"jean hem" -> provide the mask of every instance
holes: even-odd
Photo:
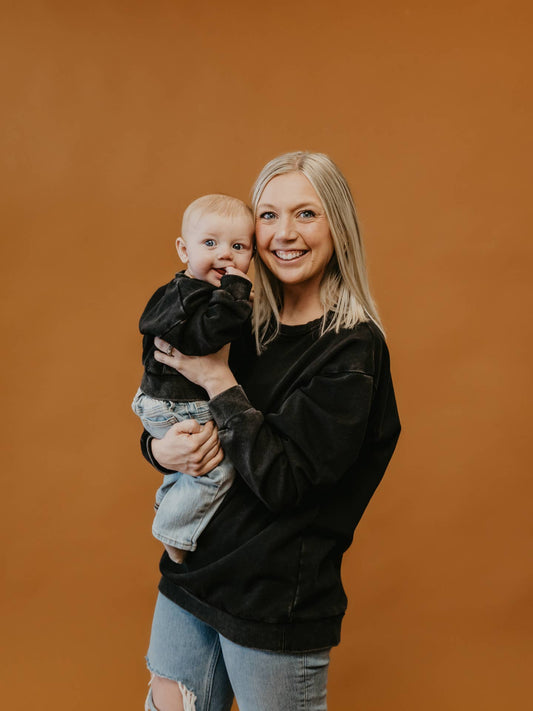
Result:
[[[177,548],[191,552],[195,551],[197,548],[197,542],[186,542],[174,539],[158,533],[152,531],[154,538],[165,544],[170,545]]]

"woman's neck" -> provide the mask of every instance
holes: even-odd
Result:
[[[295,290],[284,288],[283,297],[283,307],[280,314],[281,323],[285,325],[299,325],[307,323],[323,316],[324,311],[320,299],[318,290],[316,293],[309,293],[309,290]]]

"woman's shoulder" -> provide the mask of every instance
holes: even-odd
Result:
[[[352,328],[339,330],[339,334],[345,335],[347,338],[358,342],[372,344],[373,346],[385,344],[385,337],[381,329],[371,320],[359,322]]]
[[[330,370],[355,372],[373,375],[380,369],[384,354],[388,352],[384,336],[379,327],[371,321],[364,321],[349,329],[342,329],[337,332],[329,331],[322,335],[317,344],[320,344],[325,358],[324,363],[324,368]]]

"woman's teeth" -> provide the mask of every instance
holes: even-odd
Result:
[[[306,253],[306,250],[293,250],[291,251],[275,251],[274,254],[279,258],[285,261],[288,261],[299,257]]]

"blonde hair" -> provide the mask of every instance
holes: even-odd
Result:
[[[183,238],[186,238],[186,233],[194,219],[209,214],[215,214],[222,217],[234,217],[245,216],[250,218],[253,227],[254,222],[253,213],[250,207],[243,201],[234,197],[222,194],[209,194],[198,198],[188,205],[183,214],[181,230]]]
[[[324,310],[322,326],[322,333],[332,330],[338,333],[341,328],[354,328],[359,322],[372,321],[384,332],[376,307],[369,290],[364,249],[359,232],[354,201],[346,180],[339,169],[327,155],[319,153],[295,152],[282,155],[267,163],[258,176],[252,189],[252,205],[255,216],[260,198],[268,182],[278,175],[296,172],[302,173],[310,182],[322,203],[327,218],[334,247],[334,254],[325,271],[320,288],[320,299]],[[280,328],[280,313],[283,303],[283,285],[267,268],[256,253],[255,261],[254,306],[253,313],[256,342],[258,350],[275,337]],[[271,328],[273,319],[275,324],[274,333]]]

